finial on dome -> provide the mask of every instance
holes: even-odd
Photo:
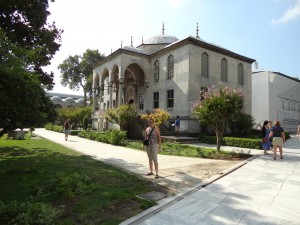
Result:
[[[123,48],[123,43],[121,39],[121,48]]]
[[[165,27],[164,29],[164,23],[162,23],[162,35],[164,36]]]
[[[199,38],[199,34],[198,23],[197,24],[196,33],[196,37]]]
[[[142,37],[142,44],[144,44],[143,35]]]
[[[111,48],[111,52],[112,54],[112,50]]]
[[[131,35],[131,47],[133,47],[133,39]]]

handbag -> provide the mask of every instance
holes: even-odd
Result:
[[[269,141],[268,138],[262,138],[262,143],[267,143]]]
[[[151,135],[155,127],[154,126],[149,134],[148,138],[143,141],[143,145],[149,145],[149,138]]]

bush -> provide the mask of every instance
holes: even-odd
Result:
[[[107,131],[107,133],[108,139],[110,144],[115,145],[119,145],[123,144],[124,141],[126,137],[126,131],[122,131],[114,128]]]

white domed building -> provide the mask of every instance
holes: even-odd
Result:
[[[191,104],[200,99],[200,92],[213,85],[223,84],[230,87],[243,89],[245,96],[244,112],[251,114],[251,68],[252,64],[255,60],[210,43],[205,41],[199,37],[197,26],[196,37],[189,36],[180,40],[174,36],[164,34],[164,26],[161,34],[154,36],[144,41],[137,47],[130,46],[122,47],[113,52],[94,66],[93,75],[93,86],[94,90],[93,99],[93,129],[106,130],[111,126],[103,120],[103,113],[109,108],[114,108],[124,104],[128,104],[133,103],[137,105],[137,109],[140,114],[151,112],[156,108],[161,108],[167,110],[174,119],[177,115],[181,117],[181,132],[194,133],[199,133],[201,129],[198,121],[191,117]]]
[[[77,95],[66,94],[58,93],[46,92],[46,94],[51,100],[57,109],[60,108],[64,108],[79,107],[83,107],[84,105],[84,100],[83,96]]]

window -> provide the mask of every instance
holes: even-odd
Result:
[[[226,59],[224,57],[221,61],[221,81],[226,82],[228,82],[228,64]]]
[[[168,79],[172,79],[174,75],[174,59],[173,55],[170,55],[168,58],[168,72],[167,70],[168,75],[167,77]]]
[[[142,110],[144,109],[144,96],[145,95],[141,94],[139,96],[139,109]]]
[[[168,90],[167,91],[167,108],[173,108],[174,106],[174,90],[172,89]]]
[[[209,57],[207,53],[206,52],[202,54],[202,62],[201,73],[202,77],[204,77],[208,78],[209,74]]]
[[[153,82],[156,83],[154,82],[159,82],[159,62],[157,59],[154,64],[154,77],[152,78],[154,78]]]
[[[244,85],[244,71],[243,66],[240,62],[240,64],[238,64],[238,85]]]
[[[154,109],[159,108],[159,92],[154,92],[153,95],[153,107]]]
[[[208,88],[204,86],[201,86],[200,93],[200,99],[201,101],[204,100],[204,95],[207,91],[208,93]]]

